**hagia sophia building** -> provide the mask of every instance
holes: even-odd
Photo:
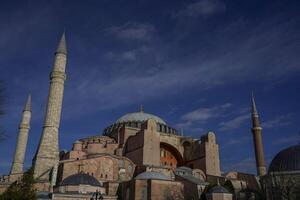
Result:
[[[102,134],[76,140],[69,151],[60,151],[58,143],[64,85],[66,78],[67,50],[65,34],[63,34],[55,54],[53,69],[50,75],[50,86],[45,118],[39,144],[32,162],[38,199],[70,200],[74,199],[79,200],[100,199],[149,200],[186,199],[190,200],[203,199],[220,200],[245,199],[259,199],[262,195],[271,200],[283,199],[280,190],[281,184],[275,184],[278,178],[287,177],[294,181],[294,185],[300,184],[300,144],[293,146],[278,153],[267,170],[265,163],[262,138],[262,129],[260,125],[259,116],[253,95],[252,99],[252,131],[256,161],[257,175],[233,171],[222,174],[220,169],[219,148],[216,136],[213,132],[208,132],[199,139],[183,136],[174,128],[159,117],[145,112],[142,107],[138,112],[127,113],[105,129]],[[10,174],[0,178],[0,193],[6,190],[10,184],[21,179],[24,172],[24,160],[30,127],[31,111],[31,97],[30,94],[23,110],[15,152]],[[298,197],[298,192],[292,192],[292,199],[300,199],[300,189]],[[231,191],[223,185],[227,184],[231,186]]]

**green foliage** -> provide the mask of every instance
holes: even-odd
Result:
[[[34,182],[33,173],[33,167],[26,172],[24,174],[21,181],[16,181],[10,185],[8,189],[0,196],[0,200],[35,200],[37,199],[36,194],[36,192],[33,186]]]
[[[226,190],[227,188],[228,192],[232,193],[233,195],[235,191],[234,192],[234,188],[231,181],[230,180],[226,180],[224,184],[222,185]]]

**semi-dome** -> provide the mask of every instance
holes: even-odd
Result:
[[[136,176],[135,179],[142,180],[152,179],[159,180],[166,180],[170,181],[172,179],[167,176],[159,172],[149,171],[145,171],[147,172],[144,172]]]
[[[293,146],[292,146],[285,149],[279,152],[274,158],[271,163],[269,167],[269,172],[283,172],[300,171],[300,144],[297,145]]]
[[[159,117],[151,114],[141,111],[139,112],[130,113],[126,114],[117,120],[117,123],[130,122],[135,121],[139,121],[143,122],[149,120],[149,119],[153,119],[158,123],[166,125],[166,122]]]
[[[80,173],[72,175],[64,179],[60,185],[62,186],[71,185],[86,185],[97,186],[101,186],[101,185],[98,180],[94,177],[90,175],[83,173]]]

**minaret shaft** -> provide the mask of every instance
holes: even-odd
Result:
[[[26,148],[28,139],[28,135],[30,127],[31,115],[31,99],[30,94],[22,114],[22,118],[19,127],[19,131],[16,148],[13,163],[11,169],[10,174],[22,174],[23,172],[24,163],[25,157]]]
[[[253,95],[252,96],[252,129],[253,137],[255,152],[256,161],[257,173],[260,176],[262,176],[266,174],[266,169],[265,165],[264,154],[262,138],[262,129],[260,126],[259,117],[256,107],[255,101]]]
[[[66,78],[65,70],[66,68],[67,57],[66,53],[60,51],[62,41],[65,42],[64,36],[63,34],[58,50],[56,51],[54,65],[53,70],[50,75],[50,86],[47,106],[43,130],[39,145],[34,161],[34,177],[41,181],[49,181],[52,168],[58,163],[59,159],[59,154],[58,137],[60,122],[62,105],[64,88],[64,82]],[[65,44],[62,45],[65,46]]]

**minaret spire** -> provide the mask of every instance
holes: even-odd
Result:
[[[14,181],[15,180],[20,176],[22,175],[26,149],[28,139],[28,135],[30,127],[31,115],[31,95],[29,94],[25,105],[23,110],[22,117],[19,127],[19,131],[16,148],[13,162],[10,173],[10,181]]]
[[[61,37],[59,44],[55,53],[55,54],[59,53],[67,55],[67,48],[65,36],[65,31],[64,31]]]
[[[25,104],[23,112],[24,111],[30,111],[31,113],[31,94],[29,94],[27,98],[26,104]]]
[[[257,174],[260,176],[262,176],[266,174],[266,170],[264,157],[264,153],[262,139],[262,129],[260,126],[259,116],[257,110],[253,93],[252,91],[252,96],[251,100],[252,104],[252,114],[251,112],[252,118],[252,129],[254,145],[256,161],[257,170]]]
[[[252,90],[252,96],[251,94],[252,99],[251,97],[252,103],[252,115],[257,114],[258,116],[258,114],[255,101],[254,94]]]
[[[67,50],[66,45],[65,33],[63,33],[60,40],[58,47],[55,53],[54,65],[52,71],[50,75],[50,86],[47,106],[43,130],[38,148],[35,156],[33,161],[34,169],[34,176],[39,182],[43,182],[50,186],[49,180],[51,179],[50,175],[54,173],[55,166],[56,166],[59,160],[59,155],[58,138],[63,98],[64,84],[66,77]]]

